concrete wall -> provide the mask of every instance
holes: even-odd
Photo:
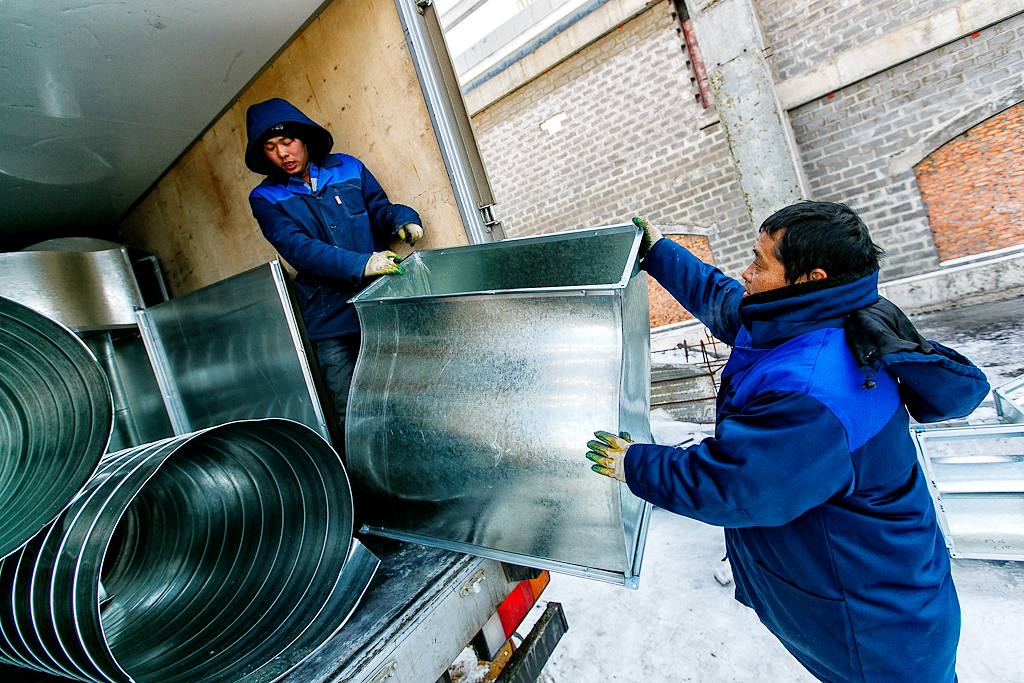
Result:
[[[754,240],[721,129],[697,101],[669,1],[654,6],[478,113],[472,120],[498,203],[497,210],[509,236],[539,234],[626,221],[638,214],[655,223],[708,227],[716,223],[720,233],[710,237],[716,263],[735,275],[741,271]]]
[[[914,169],[945,143],[1024,100],[1024,0],[753,0],[780,101],[785,106],[812,199],[846,202],[859,211],[888,256],[883,265],[882,280],[894,280],[937,271],[940,258]],[[496,210],[511,235],[541,233],[625,220],[638,213],[656,222],[718,227],[709,240],[714,263],[734,277],[747,265],[755,231],[746,213],[731,149],[714,110],[701,109],[670,2],[660,2],[591,44],[565,54],[562,61],[495,98],[473,120],[499,203]],[[1019,240],[1012,235],[992,243],[1002,245]]]
[[[875,238],[888,252],[882,275],[883,281],[935,270],[939,260],[924,204],[912,166],[903,156],[935,139],[946,140],[964,131],[949,128],[951,122],[970,121],[975,110],[988,114],[994,101],[1012,102],[1024,88],[1024,15],[1018,15],[979,32],[977,36],[964,38],[840,90],[831,97],[823,97],[789,112],[814,199],[846,202],[860,212]]]
[[[957,4],[960,0],[813,0],[796,2],[792,0],[754,0],[766,39],[771,47],[771,61],[779,80],[794,77],[835,56],[944,7]]]

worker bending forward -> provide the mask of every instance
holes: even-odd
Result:
[[[247,111],[247,144],[244,161],[250,170],[267,176],[248,196],[252,211],[265,237],[297,272],[295,280],[306,329],[326,385],[332,393],[340,428],[344,430],[348,395],[359,347],[359,323],[355,309],[346,302],[376,276],[402,273],[398,255],[387,248],[396,239],[415,244],[423,234],[418,214],[407,206],[392,204],[378,182],[357,158],[343,154],[330,154],[334,137],[287,101],[275,98],[251,106]]]
[[[670,511],[725,528],[727,549],[734,573],[737,600],[754,609],[762,621],[812,674],[823,681],[952,682],[961,619],[947,553],[909,430],[909,415],[922,422],[967,416],[990,389],[983,374],[962,355],[921,337],[900,310],[877,294],[879,250],[858,215],[841,203],[804,202],[782,209],[765,221],[741,285],[644,224],[646,253],[641,265],[720,339],[733,346],[718,397],[715,436],[685,449],[639,444],[602,432],[588,444],[595,471],[624,481],[636,495]]]

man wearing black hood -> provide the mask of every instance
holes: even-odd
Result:
[[[344,154],[329,154],[334,142],[331,134],[285,100],[276,98],[253,105],[247,111],[247,144],[244,161],[250,170],[267,176],[248,196],[252,211],[265,237],[298,273],[295,280],[308,336],[312,344],[325,382],[333,395],[340,428],[344,430],[348,393],[359,345],[359,322],[354,308],[346,302],[374,277],[402,273],[398,255],[387,248],[396,238],[414,245],[423,235],[419,215],[409,207],[390,203],[382,187],[358,159]]]

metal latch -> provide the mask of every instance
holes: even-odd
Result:
[[[392,678],[396,675],[397,665],[397,660],[393,659],[386,663],[376,671],[373,674],[370,679],[370,683],[381,683],[386,680]]]
[[[470,595],[479,593],[481,590],[480,584],[486,579],[486,571],[483,568],[473,575],[473,577],[464,585],[460,591],[461,597],[466,597]]]
[[[432,0],[417,0],[416,4],[418,13],[421,15],[425,15],[426,8],[432,5]]]

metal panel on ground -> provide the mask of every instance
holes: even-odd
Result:
[[[310,427],[329,440],[331,435],[315,384],[305,348],[279,262],[275,261],[139,312],[139,325],[176,434],[181,434],[239,419],[274,417],[288,418]]]
[[[975,559],[1024,561],[1024,425],[986,425],[973,427],[940,428],[916,426],[912,430],[935,502],[940,524],[951,556]]]
[[[510,562],[604,580],[636,588],[650,507],[617,481],[594,474],[583,454],[595,430],[628,431],[636,441],[649,441],[649,323],[645,276],[635,265],[641,235],[633,225],[626,225],[413,254],[406,262],[403,276],[382,278],[353,299],[364,332],[347,411],[346,450],[358,506],[369,532]]]

